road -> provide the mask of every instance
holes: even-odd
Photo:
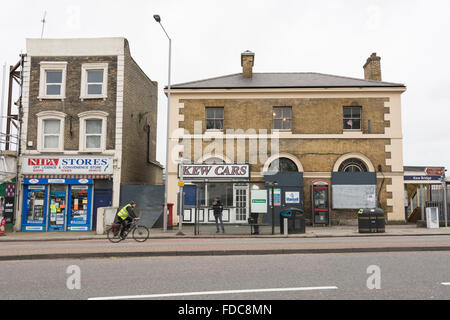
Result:
[[[407,253],[369,253],[293,255],[169,257],[71,260],[8,261],[0,262],[0,300],[21,299],[33,299],[82,300],[94,298],[182,300],[251,300],[255,301],[264,300],[338,299],[450,299],[450,252],[411,252]],[[369,284],[380,284],[380,289],[367,289],[368,279],[375,274],[367,272],[369,266],[378,266],[380,273],[380,282],[369,281]],[[79,282],[80,290],[75,288]],[[71,265],[76,268],[68,269]]]

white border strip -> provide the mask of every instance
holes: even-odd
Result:
[[[141,299],[164,298],[174,297],[191,296],[217,295],[235,294],[246,293],[259,293],[276,292],[299,291],[329,290],[335,290],[339,288],[335,286],[325,286],[323,287],[310,287],[288,288],[260,289],[240,290],[218,291],[195,292],[185,293],[159,294],[146,295],[124,296],[108,297],[90,298],[87,300],[122,300]]]

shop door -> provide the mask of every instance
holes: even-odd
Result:
[[[48,222],[48,231],[65,231],[66,219],[67,207],[66,203],[67,195],[67,185],[50,185],[50,192]]]
[[[90,231],[91,219],[91,200],[92,198],[91,193],[92,187],[87,185],[74,185],[69,187],[70,201],[70,210],[68,218],[68,231]]]
[[[22,231],[26,232],[29,231],[37,231],[44,232],[45,228],[46,220],[45,221],[46,213],[46,186],[42,185],[25,185],[24,190],[24,196],[22,222]]]
[[[98,208],[107,207],[111,207],[112,203],[112,190],[110,189],[95,189],[94,194],[94,208],[92,216],[92,229],[96,231],[97,221],[97,210]]]
[[[242,222],[246,222],[248,218],[249,206],[248,196],[249,190],[248,186],[235,186],[234,189],[234,196],[235,218],[235,222],[239,223]]]

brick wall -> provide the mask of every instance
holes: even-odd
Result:
[[[71,122],[67,116],[65,121],[64,144],[64,150],[79,150],[79,131],[80,125],[78,114],[83,112],[95,110],[104,111],[108,113],[107,126],[107,137],[106,146],[107,150],[115,149],[116,100],[117,76],[117,57],[31,57],[31,70],[30,87],[27,141],[33,141],[33,147],[27,147],[27,150],[36,150],[37,144],[37,115],[39,112],[52,110],[62,112],[72,117]],[[39,100],[40,72],[40,61],[57,62],[67,62],[66,97],[65,101],[57,100]],[[107,99],[90,99],[81,101],[80,96],[82,63],[108,63],[108,92]]]
[[[147,162],[147,144],[148,140],[146,128],[149,124],[151,132],[151,161],[156,162],[157,120],[157,104],[158,84],[150,80],[142,71],[129,54],[125,54],[125,61],[124,102],[123,127],[124,125],[123,134],[122,167],[122,184],[162,184],[162,171],[161,167]]]

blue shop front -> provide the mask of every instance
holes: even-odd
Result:
[[[68,175],[25,175],[23,182],[23,192],[21,222],[21,231],[26,232],[53,232],[76,231],[90,231],[95,229],[96,211],[96,192],[102,192],[98,187],[111,180],[109,175]],[[64,159],[54,159],[50,162],[42,158],[25,159],[25,164],[28,160],[28,165],[24,165],[24,172],[30,174],[32,169],[34,173],[55,173],[62,170],[68,171],[72,168],[73,173],[85,173],[94,166],[88,164],[86,169],[80,160],[77,165],[68,166]],[[102,165],[102,173],[110,173],[106,165],[113,163],[111,158]],[[113,196],[111,188],[109,193]],[[93,160],[86,163],[94,163]],[[88,173],[100,173],[92,171]]]
[[[24,186],[23,210],[22,219],[22,231],[90,231],[91,227],[93,184],[93,179],[24,179]]]

